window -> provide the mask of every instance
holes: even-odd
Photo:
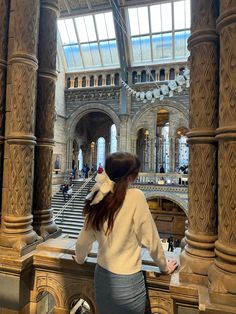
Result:
[[[83,167],[83,154],[82,149],[79,149],[78,160],[78,165],[79,163],[78,167],[79,171],[81,171]]]
[[[175,0],[164,3],[157,4],[133,8],[128,9],[130,37],[130,42],[132,54],[132,63],[135,64],[154,63],[161,62],[164,60],[170,60],[181,59],[186,60],[189,54],[187,47],[187,40],[190,35],[190,0],[173,1]]]
[[[117,137],[116,127],[114,123],[111,127],[110,140],[110,153],[113,153],[117,151],[117,140],[116,135]]]
[[[116,73],[114,77],[114,82],[115,86],[119,86],[119,73]]]
[[[103,167],[104,167],[105,163],[105,139],[102,137],[100,137],[97,142],[97,169],[99,165],[100,162]]]
[[[112,12],[106,12],[97,14],[64,19],[58,20],[58,28],[68,68],[71,71],[87,69],[92,69],[104,67],[114,68],[115,67],[119,67],[119,61]]]
[[[102,75],[99,75],[98,78],[98,86],[102,86]]]

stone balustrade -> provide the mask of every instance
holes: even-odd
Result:
[[[136,182],[136,183],[145,184],[150,184],[167,185],[171,186],[172,185],[179,185],[186,186],[188,183],[188,176],[187,174],[173,173],[146,173],[142,172],[144,173],[139,173],[139,176]]]

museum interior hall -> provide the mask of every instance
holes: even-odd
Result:
[[[94,274],[97,258],[97,244],[95,243],[85,263],[79,266],[73,259],[76,240],[84,224],[83,208],[86,196],[94,185],[97,172],[104,170],[106,157],[110,154],[121,151],[136,154],[140,161],[140,172],[132,187],[143,190],[168,260],[178,260],[179,268],[170,275],[162,274],[151,258],[146,249],[142,248],[142,261],[148,297],[145,314],[236,314],[236,66],[236,0],[0,0],[0,270],[0,314],[99,314],[95,301]]]

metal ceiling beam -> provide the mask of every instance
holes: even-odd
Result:
[[[127,52],[126,48],[125,39],[126,26],[124,22],[123,16],[122,16],[118,0],[110,0],[111,5],[113,14],[117,45],[120,64],[121,72],[121,76],[123,80],[127,80],[127,73],[128,75],[127,66]],[[121,114],[127,114],[127,103],[126,90],[123,85],[122,87],[121,94]]]
[[[68,14],[71,14],[71,9],[67,0],[64,0],[64,3],[66,8],[68,12]]]
[[[86,0],[87,5],[89,10],[93,9],[92,8],[91,2],[88,0]]]

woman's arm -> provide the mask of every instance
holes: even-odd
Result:
[[[84,263],[89,252],[91,251],[93,242],[96,240],[95,237],[95,235],[93,229],[89,228],[85,228],[85,225],[80,232],[78,238],[76,242],[75,249],[75,259],[78,264],[82,264]]]
[[[137,203],[136,210],[134,216],[134,224],[135,230],[137,237],[142,245],[146,247],[149,251],[151,256],[154,261],[160,268],[161,272],[166,273],[170,273],[174,271],[177,266],[177,262],[167,262],[162,245],[155,223],[153,219],[149,208],[143,192],[137,190]]]

